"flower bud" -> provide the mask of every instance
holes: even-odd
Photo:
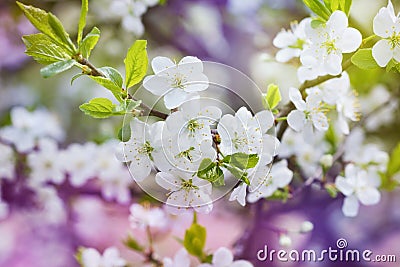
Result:
[[[281,234],[279,240],[279,244],[284,247],[288,247],[291,246],[292,242],[291,238],[286,234]]]
[[[332,166],[333,162],[333,156],[330,154],[326,154],[322,156],[320,160],[320,164],[325,168],[328,168]]]

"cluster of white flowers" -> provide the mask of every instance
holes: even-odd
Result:
[[[294,57],[300,57],[300,61],[302,65],[298,70],[298,77],[300,81],[311,80],[324,75],[339,75],[342,71],[342,65],[343,53],[350,53],[356,51],[362,42],[362,37],[359,31],[353,28],[348,27],[348,19],[346,15],[343,11],[334,11],[331,15],[328,21],[317,26],[313,25],[310,18],[305,19],[293,27],[291,31],[281,31],[276,37],[273,42],[275,46],[281,49],[276,55],[276,59],[281,62],[285,62]]]
[[[144,31],[144,26],[141,18],[146,12],[148,8],[157,5],[159,1],[157,0],[113,0],[110,5],[110,11],[117,16],[121,17],[122,21],[122,25],[123,29],[134,34],[134,35],[139,36],[143,35]]]
[[[221,247],[213,253],[212,263],[204,263],[197,266],[198,267],[252,267],[253,265],[249,262],[245,260],[238,260],[234,261],[233,255],[231,251],[225,247]],[[169,258],[164,258],[163,261],[164,267],[190,267],[191,263],[189,255],[186,250],[183,248],[177,252],[173,259]]]
[[[80,261],[83,267],[124,267],[127,263],[125,259],[121,258],[120,253],[118,249],[114,247],[110,247],[104,250],[103,254],[100,254],[100,252],[93,248],[83,248],[80,253]]]
[[[381,184],[380,174],[385,172],[389,158],[388,154],[380,149],[376,144],[364,144],[364,133],[359,129],[354,129],[346,142],[344,160],[351,163],[347,165],[344,172],[344,176],[338,176],[335,182],[337,189],[345,195],[345,199],[342,208],[343,212],[346,216],[353,217],[358,214],[359,206],[359,201],[364,205],[372,205],[377,204],[380,200],[381,195],[378,189]]]
[[[343,134],[349,134],[350,130],[349,129],[348,120],[355,121],[359,120],[359,113],[360,107],[356,95],[351,89],[350,80],[347,73],[343,72],[341,77],[330,80],[318,86],[310,88],[306,90],[307,96],[305,102],[302,98],[302,96],[299,90],[295,88],[290,88],[289,93],[290,100],[292,101],[296,108],[296,109],[290,112],[287,119],[289,126],[295,131],[304,133],[304,138],[307,142],[311,142],[315,135],[315,131],[326,131],[329,127],[328,119],[326,113],[332,110],[336,110],[337,114],[337,121],[338,127]]]
[[[64,137],[64,132],[55,116],[44,109],[38,109],[32,112],[30,112],[26,109],[22,107],[16,107],[11,110],[11,125],[3,128],[0,131],[0,140],[8,144],[14,145],[17,151],[21,153],[30,152],[36,145],[39,138],[45,137],[49,137],[58,141],[61,141]]]

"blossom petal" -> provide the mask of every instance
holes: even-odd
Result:
[[[224,247],[222,247],[218,249],[214,254],[212,262],[214,266],[229,266],[232,264],[233,260],[233,256],[231,251]]]
[[[164,96],[164,100],[165,106],[169,109],[173,109],[178,107],[186,101],[187,101],[187,97],[189,94],[180,89],[173,89]]]
[[[143,82],[143,85],[145,89],[149,91],[153,94],[155,95],[162,96],[168,92],[171,88],[169,81],[164,77],[163,76],[153,75],[148,75],[150,76],[146,76]]]
[[[144,180],[144,179],[148,177],[151,171],[151,161],[148,156],[149,155],[137,155],[132,161],[129,167],[132,176],[135,180],[139,182]]]
[[[377,188],[371,187],[367,187],[357,191],[357,196],[360,201],[363,205],[372,205],[376,204],[380,201],[381,195]]]
[[[351,195],[354,191],[354,189],[352,185],[347,182],[347,179],[341,176],[338,176],[335,181],[335,184],[338,190],[344,194],[346,196],[347,196]]]
[[[166,57],[158,56],[153,59],[151,64],[152,66],[152,68],[155,74],[157,74],[164,71],[169,68],[176,66],[174,62],[170,59]]]
[[[286,30],[283,30],[277,34],[273,41],[273,45],[278,48],[282,48],[290,46],[296,43],[297,39],[295,35],[291,32]]]
[[[373,30],[375,34],[383,38],[388,38],[393,32],[394,22],[395,16],[393,7],[390,1],[389,2],[388,7],[384,7],[380,9],[378,13],[375,17],[373,21]]]
[[[197,92],[206,90],[209,86],[209,81],[207,76],[202,73],[191,73],[191,74],[187,76],[187,80],[188,78],[189,82],[183,84],[184,88],[184,91],[189,92]]]
[[[185,56],[187,57],[182,58],[178,64],[178,68],[181,72],[185,74],[194,73],[199,73],[203,72],[203,62],[199,59],[197,57],[191,56]]]
[[[289,90],[289,97],[290,99],[298,110],[303,111],[306,109],[306,104],[304,100],[303,101],[302,96],[299,90],[299,89],[292,87]]]
[[[313,113],[311,116],[312,121],[315,128],[320,131],[324,131],[328,130],[329,127],[328,120],[324,113],[320,112],[316,112],[318,113]]]
[[[359,207],[359,203],[357,197],[353,195],[351,195],[345,198],[343,203],[342,210],[345,216],[350,217],[355,217],[358,213]]]
[[[380,40],[373,46],[372,51],[372,53],[373,57],[377,63],[380,67],[385,67],[393,57],[393,51],[390,44],[387,40]]]
[[[300,49],[290,48],[283,48],[276,53],[275,57],[276,61],[284,63],[289,61],[290,59],[301,56],[300,55],[301,51]]]
[[[342,35],[338,41],[336,43],[336,47],[340,49],[342,53],[350,53],[355,51],[360,46],[362,41],[362,37],[361,33],[357,30],[353,28],[348,28],[343,31]]]
[[[158,172],[155,177],[156,183],[167,190],[172,192],[175,191],[179,190],[181,187],[181,182],[178,178],[173,175],[169,173],[163,172]]]
[[[264,110],[255,114],[255,118],[257,122],[261,127],[262,134],[263,133],[264,133],[271,128],[274,124],[274,117],[272,113],[268,110]]]
[[[237,200],[238,202],[241,206],[245,206],[246,204],[246,196],[247,184],[243,183],[242,184],[235,188],[232,192],[230,196],[229,201],[233,201]]]
[[[298,110],[294,110],[290,112],[287,118],[288,125],[294,130],[298,132],[302,131],[304,127],[306,119],[304,112]]]
[[[334,12],[333,12],[326,24],[326,27],[335,30],[335,32],[341,32],[347,28],[348,26],[348,19],[346,15],[343,11],[338,10]]]
[[[335,54],[337,53],[332,53],[328,55],[324,63],[324,70],[325,70],[327,74],[334,75],[339,75],[342,71],[342,58],[343,58],[341,53]]]

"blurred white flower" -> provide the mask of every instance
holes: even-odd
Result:
[[[83,267],[123,267],[127,265],[126,261],[122,258],[120,256],[118,249],[114,247],[108,247],[104,252],[102,256],[96,249],[92,248],[84,248],[81,253],[81,259]]]
[[[287,166],[287,160],[282,160],[273,164],[269,172],[268,166],[259,169],[253,176],[252,181],[256,186],[250,192],[247,199],[250,203],[254,203],[260,199],[272,196],[275,191],[279,188],[283,188],[288,185],[291,181],[293,177],[293,173]]]
[[[212,192],[212,187],[211,183],[192,175],[192,174],[176,170],[169,173],[163,172],[156,173],[156,183],[169,191],[168,198],[166,202],[166,210],[173,214],[179,214],[188,211],[193,208],[196,211],[200,213],[209,213],[213,207],[212,201],[210,196]]]
[[[338,176],[336,179],[335,184],[338,190],[346,196],[343,203],[342,210],[345,216],[351,217],[355,217],[358,213],[359,205],[359,201],[364,205],[372,205],[376,204],[380,201],[381,195],[377,188],[379,186],[370,176],[366,171],[358,168],[352,164],[348,164],[345,169],[345,176]]]
[[[23,153],[30,151],[35,147],[37,139],[43,137],[50,137],[60,142],[64,137],[64,133],[60,126],[56,117],[44,109],[38,109],[32,112],[29,111],[22,107],[16,107],[11,110],[11,119],[12,125],[0,129],[0,139],[1,139],[16,146],[17,151]]]
[[[151,64],[155,75],[146,76],[143,82],[143,87],[155,95],[163,96],[165,105],[169,109],[173,109],[178,107],[186,101],[197,98],[199,91],[203,91],[207,89],[209,85],[207,76],[203,74],[203,62],[196,57],[190,56],[183,57],[180,62],[177,64],[168,58],[159,56],[153,59]]]
[[[305,18],[299,23],[296,21],[291,23],[291,30],[282,29],[273,40],[274,47],[280,48],[276,55],[276,60],[279,62],[286,62],[295,57],[299,57],[302,51],[308,44],[307,38],[305,32],[305,28],[306,24],[311,24],[311,18]]]
[[[224,247],[222,247],[215,251],[213,255],[212,262],[211,264],[207,263],[200,264],[198,267],[253,267],[253,266],[250,262],[243,260],[238,260],[234,261],[234,258],[232,252],[228,249]]]
[[[143,181],[150,174],[152,167],[152,161],[156,153],[161,152],[161,142],[162,130],[164,126],[165,122],[157,122],[150,125],[141,121],[135,117],[130,123],[131,131],[131,137],[129,141],[120,143],[116,155],[118,159],[123,162],[131,162],[129,167],[132,177],[137,181]]]
[[[7,218],[9,214],[10,211],[8,203],[5,202],[0,199],[0,221],[1,221]],[[1,186],[0,189],[1,191]]]
[[[231,155],[238,152],[242,152],[248,154],[259,154],[259,165],[265,165],[271,162],[274,155],[276,155],[279,144],[279,140],[273,136],[266,133],[274,124],[274,118],[271,112],[266,110],[259,112],[253,116],[250,111],[248,111],[246,107],[242,107],[236,112],[235,116],[228,114],[223,116],[218,124],[217,129],[221,139],[220,149],[223,154],[227,155]]]
[[[304,221],[304,223],[303,221],[300,227],[300,233],[306,233],[311,232],[314,228],[314,224],[312,222],[308,221]]]
[[[122,26],[126,31],[131,32],[135,35],[139,36],[143,35],[144,31],[144,26],[140,17],[145,14],[148,8],[155,5],[159,2],[155,0],[115,0],[111,1],[110,8],[111,13],[118,16],[122,18]]]
[[[183,248],[176,253],[173,259],[169,258],[164,258],[163,261],[163,266],[166,267],[190,267],[190,258],[188,252]]]
[[[168,224],[168,218],[165,213],[161,208],[155,207],[151,208],[147,208],[135,203],[131,205],[130,209],[130,213],[129,220],[131,224],[132,228],[138,228],[143,229],[147,227],[154,228],[165,228]]]
[[[339,75],[342,71],[342,53],[350,53],[355,51],[360,45],[362,41],[362,37],[359,31],[353,28],[348,27],[348,19],[345,13],[341,11],[334,11],[326,23],[326,24],[313,28],[310,23],[306,25],[306,35],[310,41],[310,45],[301,52],[300,59],[303,66],[299,70],[298,75],[301,82],[315,78],[319,76],[330,74],[331,75]]]
[[[0,143],[0,179],[4,178],[5,179],[13,179],[14,175],[15,167],[15,162],[14,153],[11,147]]]
[[[31,170],[29,183],[34,186],[39,186],[44,183],[48,182],[52,182],[56,184],[61,184],[65,179],[65,174],[61,164],[60,153],[57,142],[55,140],[47,138],[43,138],[38,141],[39,150],[29,154],[27,158],[29,166]]]
[[[283,247],[290,247],[292,244],[292,239],[286,234],[281,234],[279,238],[279,244]]]
[[[97,146],[93,143],[89,142],[82,145],[80,144],[71,144],[66,150],[62,151],[60,157],[60,161],[62,165],[63,170],[68,174],[69,180],[72,186],[78,187],[82,186],[90,179],[95,177],[97,173],[95,161],[96,157],[96,152]]]
[[[326,131],[329,126],[327,118],[324,112],[321,93],[319,89],[313,87],[313,90],[309,91],[309,95],[307,96],[306,101],[303,100],[300,91],[296,88],[290,88],[289,93],[290,100],[292,101],[296,108],[290,112],[287,118],[288,125],[294,130],[298,132],[303,132],[304,139],[309,142],[311,142],[314,136],[314,128],[319,131]]]
[[[378,13],[375,17],[373,21],[373,30],[375,34],[383,39],[379,40],[372,48],[372,54],[375,60],[379,66],[384,67],[388,64],[391,59],[395,59],[398,63],[400,60],[400,19],[398,14],[396,17],[392,2],[389,0],[387,7],[382,7]]]
[[[38,187],[34,190],[37,194],[38,201],[42,208],[40,214],[42,221],[52,224],[60,224],[66,222],[66,213],[63,201],[59,196],[55,188],[48,186],[44,187]]]

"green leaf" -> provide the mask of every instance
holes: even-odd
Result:
[[[243,170],[240,169],[234,166],[228,165],[229,164],[224,164],[224,167],[235,177],[239,180],[243,181],[244,182],[248,185],[250,184],[250,182],[247,176],[249,174]]]
[[[107,89],[111,91],[118,101],[122,103],[123,101],[122,96],[123,92],[122,87],[122,77],[120,73],[116,70],[114,68],[108,67],[104,67],[97,69],[107,77],[97,76],[89,76],[90,78]]]
[[[128,142],[131,136],[131,131],[130,124],[128,123],[124,123],[122,127],[120,129],[118,133],[118,139],[123,142]]]
[[[83,73],[81,73],[74,75],[71,79],[70,84],[72,85],[74,81],[78,78],[82,76],[83,76],[87,75]]]
[[[82,40],[83,32],[83,31],[86,25],[86,19],[88,11],[88,0],[82,0],[81,11],[80,18],[78,26],[77,40],[78,46],[79,48]]]
[[[145,250],[143,246],[135,239],[130,235],[122,243],[128,248],[134,251],[141,252],[143,252]]]
[[[351,58],[351,62],[359,68],[362,69],[366,70],[380,68],[380,67],[376,62],[372,55],[372,49],[370,48],[366,48],[368,49],[361,49],[356,52]]]
[[[324,187],[327,192],[332,198],[336,198],[338,193],[338,191],[335,185],[336,184],[328,183],[324,186]]]
[[[320,26],[325,24],[326,22],[322,20],[319,18],[316,18],[312,19],[311,23],[311,27],[315,29],[316,28],[320,27]]]
[[[393,150],[390,156],[390,158],[387,167],[387,174],[389,177],[393,177],[392,176],[400,171],[400,143],[398,143],[396,147]]]
[[[64,48],[59,46],[53,42],[50,38],[45,35],[41,33],[37,34],[26,35],[21,38],[25,44],[27,48],[25,53],[30,56],[39,63],[47,65],[55,62],[62,61],[66,60],[71,58],[68,53]]]
[[[80,52],[84,58],[88,59],[90,56],[92,50],[93,50],[97,43],[100,37],[100,30],[96,27],[94,27],[85,37],[82,41],[80,45]]]
[[[352,3],[352,0],[341,0],[341,10],[345,12],[348,16],[349,15]]]
[[[259,160],[259,158],[257,154],[247,154],[240,152],[239,152],[232,155],[225,156],[223,160],[223,162],[227,163],[240,169],[245,169],[254,168],[257,164]]]
[[[263,102],[264,108],[269,109],[273,109],[278,105],[282,98],[278,86],[274,84],[269,84],[267,90],[267,92],[268,93],[264,94]]]
[[[202,258],[204,254],[204,252],[203,252],[206,240],[206,228],[196,223],[193,223],[190,228],[186,230],[184,239],[183,244],[185,248],[188,252],[190,254],[197,257]]]
[[[123,115],[128,113],[132,113],[137,107],[139,107],[142,102],[141,100],[125,99],[122,103],[114,108],[114,113],[117,115]]]
[[[17,2],[18,5],[24,13],[28,20],[41,32],[46,35],[51,39],[58,45],[64,47],[68,51],[70,56],[71,56],[75,53],[76,49],[68,35],[65,31],[61,23],[53,14],[45,12],[44,10],[30,6],[25,5],[19,2]]]
[[[304,4],[314,13],[325,21],[327,21],[329,18],[331,14],[331,11],[327,9],[327,7],[322,3],[318,0],[303,0]]]
[[[212,183],[216,186],[221,186],[225,185],[224,175],[223,172],[219,166],[209,158],[206,158],[201,161],[197,174],[197,176],[200,178],[208,181]]]
[[[147,40],[137,40],[130,48],[124,61],[125,65],[126,72],[126,76],[125,81],[127,89],[140,82],[146,74],[148,65],[148,59],[146,47],[147,45]]]
[[[86,103],[79,106],[80,110],[84,112],[87,115],[91,116],[95,118],[107,118],[114,115],[114,114],[113,110],[115,106],[109,99],[105,98],[95,98]]]
[[[69,69],[73,66],[74,66],[76,62],[72,59],[68,59],[68,60],[61,61],[53,63],[41,69],[40,72],[43,77],[46,78],[50,77],[65,71]]]

